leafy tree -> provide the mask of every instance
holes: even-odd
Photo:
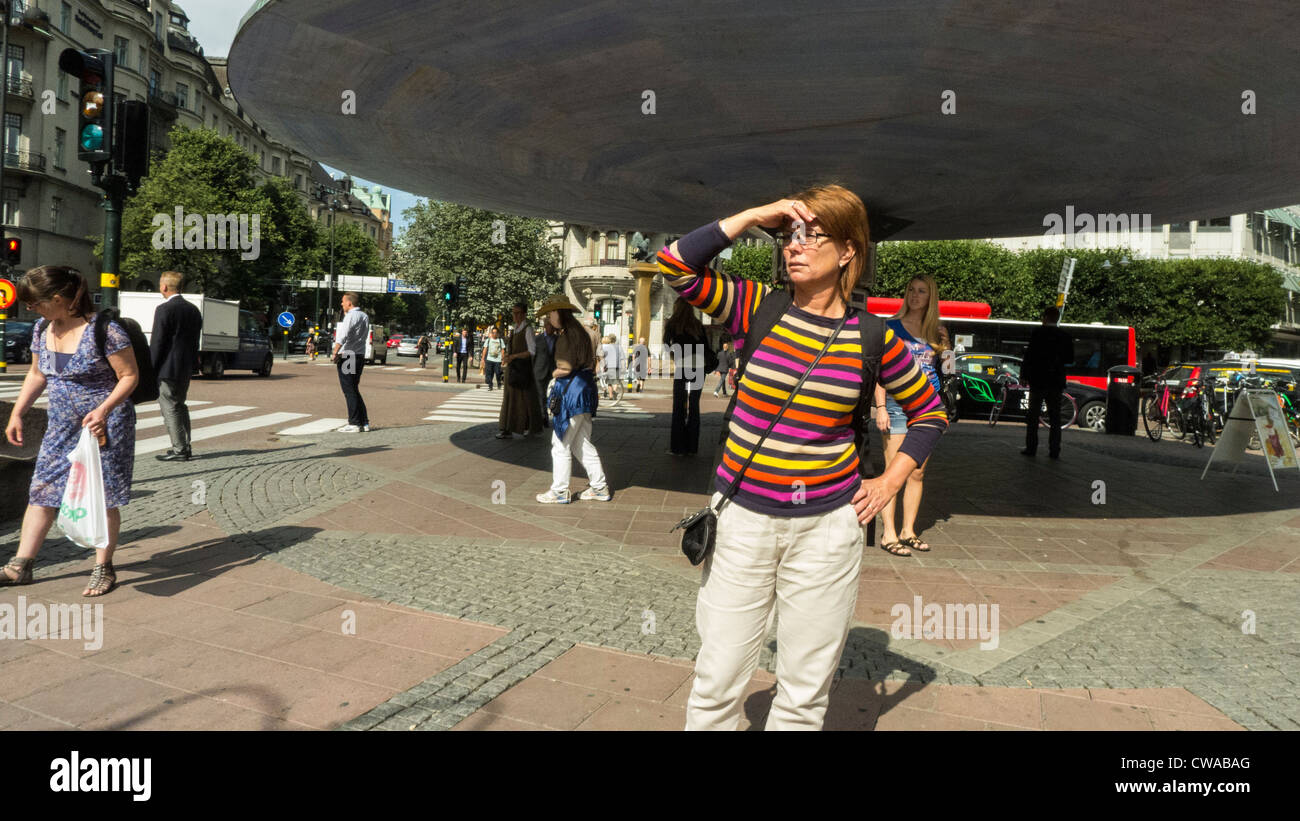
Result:
[[[396,245],[402,279],[422,286],[427,292],[441,296],[442,283],[460,281],[459,300],[451,318],[454,327],[464,322],[476,323],[494,321],[500,314],[509,317],[509,308],[517,299],[531,304],[560,289],[559,250],[549,242],[546,221],[487,211],[453,203],[421,201],[403,213],[409,224]]]
[[[910,277],[920,274],[934,275],[942,299],[988,302],[996,318],[1037,320],[1045,307],[1054,303],[1060,270],[1067,256],[1077,260],[1064,317],[1066,322],[1132,325],[1140,343],[1155,343],[1163,352],[1178,346],[1188,352],[1265,346],[1271,335],[1270,327],[1284,311],[1285,298],[1279,272],[1265,264],[1233,259],[1132,260],[1126,265],[1119,263],[1127,254],[1123,249],[1089,249],[1013,251],[986,241],[883,242],[878,246],[876,296],[901,296]]]
[[[170,222],[156,223],[155,215],[163,215],[173,222],[178,205],[185,215],[204,215],[215,214],[260,215],[259,250],[264,252],[286,242],[273,217],[273,207],[265,191],[254,184],[254,159],[235,142],[204,128],[192,131],[178,126],[170,133],[171,149],[166,155],[153,158],[150,172],[135,195],[126,201],[122,222],[121,269],[128,280],[164,270],[176,270],[186,275],[189,288],[222,298],[264,301],[264,273],[254,260],[242,260],[238,236],[226,238],[227,249],[154,248],[154,238]],[[102,239],[94,251],[102,257]]]
[[[771,285],[773,278],[773,260],[774,246],[763,244],[757,245],[733,245],[730,257],[723,262],[723,271],[728,274]]]

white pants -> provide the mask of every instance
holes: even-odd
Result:
[[[705,563],[697,604],[697,627],[702,643],[695,670],[696,676],[687,706],[687,730],[735,730],[739,723],[742,696],[756,668],[761,647],[775,606],[777,623],[776,694],[764,729],[821,729],[830,688],[847,636],[857,598],[863,531],[851,504],[818,516],[782,518],[755,513],[728,502],[719,517],[715,547]]]
[[[581,462],[588,477],[590,486],[597,489],[605,487],[606,481],[599,456],[590,439],[592,424],[591,415],[585,413],[571,417],[563,440],[553,431],[552,443],[553,479],[551,490],[557,494],[568,490],[572,471],[571,457],[577,457]]]

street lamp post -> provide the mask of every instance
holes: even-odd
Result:
[[[343,207],[338,195],[347,196],[346,192],[326,186],[322,184],[316,184],[316,199],[327,206],[329,212],[330,234],[330,261],[329,268],[326,313],[332,315],[333,294],[335,281],[334,272],[336,212]],[[316,317],[317,325],[321,325],[321,312],[319,302],[319,280],[317,280],[316,293]]]

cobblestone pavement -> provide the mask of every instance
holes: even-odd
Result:
[[[1283,476],[1276,494],[1255,459],[1236,476],[1215,470],[1202,482],[1183,454],[1163,458],[1160,445],[1067,431],[1063,461],[1025,460],[1015,452],[1021,428],[962,424],[951,430],[930,462],[919,526],[934,551],[905,560],[867,547],[856,618],[841,665],[843,678],[1036,689],[1183,687],[1245,728],[1300,729],[1300,654],[1296,640],[1300,626],[1300,476]],[[183,464],[139,461],[124,541],[147,542],[205,509],[231,541],[295,571],[380,601],[482,623],[509,631],[445,669],[341,725],[347,729],[448,729],[466,719],[580,643],[668,659],[692,660],[698,648],[693,612],[699,573],[679,555],[670,524],[705,503],[709,464],[663,457],[668,431],[664,397],[639,398],[657,416],[597,429],[595,441],[615,488],[614,502],[541,507],[531,500],[550,483],[547,442],[492,439],[493,427],[446,424],[384,429],[359,438],[288,437],[267,449],[230,452]],[[1000,605],[998,649],[982,650],[974,638],[893,638],[891,607],[921,596],[926,602]],[[38,574],[85,561],[85,552],[52,538],[42,554]],[[701,442],[716,441],[718,413],[707,415]],[[772,671],[775,645],[771,635],[759,666]],[[1254,614],[1253,633],[1243,632],[1244,610]],[[575,468],[575,495],[584,485]]]

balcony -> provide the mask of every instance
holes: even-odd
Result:
[[[147,12],[149,9],[149,0],[125,0],[125,1],[142,9]]]
[[[159,113],[170,119],[175,119],[178,108],[178,99],[174,93],[166,91],[161,91],[155,88],[150,88],[148,94],[148,102],[150,106],[158,110]]]
[[[46,168],[46,159],[43,154],[27,151],[17,151],[7,150],[4,155],[4,166],[9,169],[38,173],[44,173]]]
[[[29,101],[34,101],[34,95],[33,84],[30,78],[19,77],[8,74],[5,78],[5,90],[8,95]]]

